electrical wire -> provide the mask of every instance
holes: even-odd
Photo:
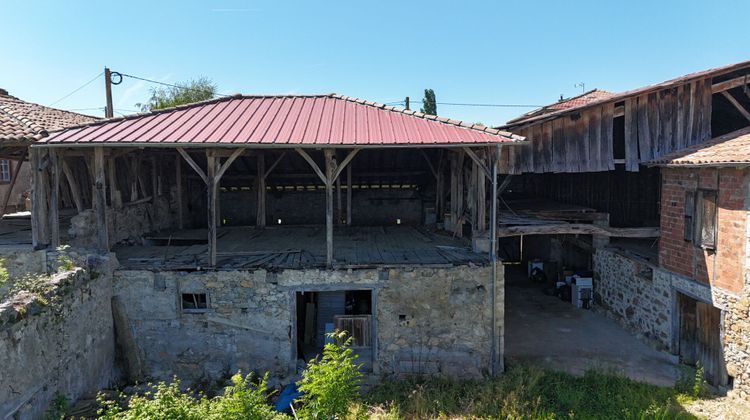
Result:
[[[123,77],[126,77],[147,82],[161,85],[173,88],[189,90],[199,90],[185,86],[181,86],[173,84],[158,81],[128,74],[123,73],[119,72],[112,72],[117,73]],[[221,96],[226,97],[233,96],[229,94],[215,93],[216,96]]]
[[[79,87],[64,96],[57,100],[53,102],[48,106],[50,106],[54,105],[69,97],[87,86],[96,80],[101,76],[103,75],[103,72],[102,72],[98,74],[93,78]]]
[[[459,106],[486,107],[503,107],[526,108],[538,108],[543,107],[543,105],[521,104],[499,104],[477,103],[464,103],[442,102],[435,102],[436,105]],[[410,100],[410,103],[424,103],[424,101],[420,100]],[[389,103],[392,104],[405,104],[405,101],[401,101]]]

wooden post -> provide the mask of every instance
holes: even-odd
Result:
[[[184,228],[183,211],[183,193],[182,182],[181,163],[182,157],[178,154],[176,157],[175,165],[176,193],[178,228],[183,229]]]
[[[110,195],[110,203],[112,208],[121,208],[123,203],[122,202],[122,196],[117,186],[117,171],[116,156],[111,156],[108,160],[108,183]]]
[[[77,182],[75,177],[73,176],[72,172],[65,159],[61,156],[60,158],[61,162],[61,166],[71,192],[71,195],[75,205],[78,213],[82,212],[84,210],[82,196]]]
[[[207,162],[207,212],[208,218],[207,222],[208,236],[208,262],[211,267],[216,266],[217,248],[217,201],[218,197],[216,177],[216,158],[211,150],[206,150]]]
[[[60,179],[59,152],[55,149],[51,149],[49,150],[51,174],[51,183],[49,201],[49,208],[50,244],[52,248],[56,248],[60,245],[59,224],[59,201]]]
[[[258,187],[257,196],[256,227],[263,228],[266,226],[266,180],[265,157],[262,151],[259,151],[257,157],[257,189]]]
[[[138,162],[138,156],[132,156],[131,161],[131,169],[130,173],[131,177],[131,187],[130,202],[138,200]]]
[[[105,118],[113,118],[113,104],[111,86],[111,72],[109,68],[105,67],[104,71],[105,89],[106,101],[105,114]]]
[[[497,295],[497,207],[498,203],[497,188],[498,161],[500,154],[500,145],[498,144],[495,149],[495,154],[492,160],[491,180],[492,184],[490,212],[490,250],[489,255],[491,266],[490,293],[491,293],[491,310],[492,314],[491,321],[492,325],[491,342],[491,373],[493,377],[504,370],[502,357],[499,356],[503,354],[502,343],[498,336],[498,322],[497,318],[498,306],[504,306],[504,302],[498,302]],[[504,324],[504,320],[500,320],[500,324]]]
[[[152,203],[156,203],[156,199],[158,195],[158,169],[156,157],[152,155],[151,159],[151,163],[152,171],[151,175],[152,193]]]
[[[435,201],[436,223],[442,221],[444,217],[444,178],[443,169],[444,163],[443,154],[443,150],[440,150],[438,160],[438,165],[436,171],[436,196]]]
[[[346,212],[346,225],[350,226],[352,222],[352,214],[351,216],[352,209],[352,168],[350,163],[347,167],[347,183]]]
[[[32,232],[32,243],[34,249],[43,249],[49,244],[48,235],[47,199],[48,195],[47,193],[48,185],[47,181],[46,170],[42,165],[43,158],[47,153],[46,149],[31,148],[30,155],[30,161],[32,177],[32,216],[31,220]]]
[[[326,195],[326,223],[327,265],[330,269],[332,265],[333,259],[333,181],[335,169],[334,154],[334,150],[330,149],[326,149],[324,152],[325,157]]]
[[[0,215],[4,215],[6,213],[9,200],[12,194],[13,189],[19,174],[21,166],[23,163],[27,155],[27,151],[25,149],[20,158],[17,162],[16,166],[12,175],[12,177],[5,196],[3,200],[2,212]]]
[[[104,151],[102,147],[94,147],[94,166],[95,182],[94,189],[95,193],[94,200],[94,209],[96,218],[97,234],[97,245],[99,250],[109,252],[109,247],[108,226],[106,212],[106,187],[105,174]]]
[[[483,233],[487,231],[486,210],[486,182],[487,182],[485,174],[481,170],[477,170],[476,179],[476,197],[477,201],[476,205],[477,213],[477,226],[476,230]],[[492,161],[489,159],[484,159],[485,164]]]
[[[344,222],[343,213],[343,206],[341,190],[341,184],[340,177],[337,177],[335,182],[336,184],[336,197],[337,203],[336,224],[340,225]]]

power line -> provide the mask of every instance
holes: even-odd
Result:
[[[543,107],[543,105],[521,104],[499,104],[477,103],[464,103],[442,102],[436,102],[437,105],[458,106],[486,107],[496,107],[519,108],[538,108]],[[397,104],[404,104],[406,101],[399,101],[386,104],[386,105]],[[417,100],[410,100],[411,103],[422,103],[425,101]]]
[[[55,105],[56,104],[69,97],[87,86],[96,80],[101,76],[103,75],[103,72],[102,72],[98,74],[93,78],[71,92],[50,104],[49,106]]]
[[[132,75],[127,74],[119,72],[113,72],[113,74],[116,73],[123,77],[127,77],[138,80],[170,87],[173,88],[189,90],[200,90],[194,88],[167,83],[154,80]],[[229,95],[231,94],[213,93],[218,96],[228,97],[233,95]]]

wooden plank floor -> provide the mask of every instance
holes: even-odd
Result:
[[[383,265],[446,265],[485,264],[489,261],[486,255],[471,252],[467,240],[454,238],[445,233],[430,231],[422,227],[400,226],[376,227],[342,227],[334,229],[334,266],[343,268],[352,267],[369,267]],[[260,230],[250,227],[223,227],[218,229],[218,267],[228,269],[247,269],[261,267],[272,269],[295,269],[325,266],[325,226],[275,226]],[[147,237],[149,245],[116,247],[115,251],[121,264],[127,268],[158,269],[166,270],[189,269],[206,266],[206,229],[195,229],[160,234]]]

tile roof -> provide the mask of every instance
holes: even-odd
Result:
[[[521,141],[524,137],[487,127],[421,113],[336,94],[320,95],[284,95],[250,96],[236,95],[152,112],[105,120],[66,129],[43,139],[40,143],[72,145],[99,144],[115,145],[130,144],[159,146],[172,145],[201,146],[210,144],[221,146],[251,145],[261,147],[300,147],[325,145],[329,147],[376,146],[490,144]]]
[[[4,90],[0,90],[0,143],[35,141],[45,137],[49,131],[62,129],[68,126],[87,123],[97,120],[94,117],[48,107],[24,101],[9,95]]]
[[[750,165],[750,127],[742,129],[707,141],[673,153],[668,154],[646,163],[652,166],[684,166],[688,167],[701,166],[743,166]]]
[[[552,104],[534,110],[508,121],[507,124],[518,123],[535,116],[546,114],[556,111],[582,106],[595,101],[608,98],[615,95],[615,93],[599,89],[594,89],[580,95],[564,99]]]

